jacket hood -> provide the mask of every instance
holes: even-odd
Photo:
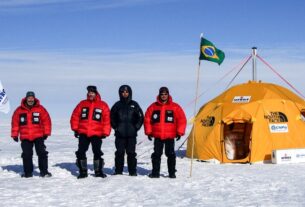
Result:
[[[120,101],[130,102],[132,99],[132,90],[130,86],[128,85],[124,85],[120,86],[120,87],[118,91],[120,99]],[[124,91],[127,90],[129,94],[130,95],[126,98],[125,99],[122,95],[122,91]]]
[[[24,108],[29,109],[29,108],[26,104],[26,97],[24,97],[21,101],[21,107]],[[40,103],[39,99],[35,98],[34,99],[34,103],[33,107],[39,106],[40,104]]]

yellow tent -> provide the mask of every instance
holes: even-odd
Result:
[[[305,117],[301,114],[305,114],[305,101],[287,89],[278,85],[252,81],[246,83],[234,86],[204,105],[199,111],[195,118],[193,128],[188,138],[186,156],[191,157],[192,153],[193,132],[194,134],[194,158],[205,160],[215,159],[222,163],[229,163],[238,162],[242,163],[247,162],[251,163],[260,161],[271,160],[271,156],[272,150],[278,149],[297,148],[305,148]]]

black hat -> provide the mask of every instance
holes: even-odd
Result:
[[[167,87],[164,86],[160,88],[159,91],[159,96],[160,94],[165,92],[169,94],[169,91]]]
[[[92,85],[88,85],[90,86],[87,86],[87,90],[88,92],[92,92],[97,93],[97,87]]]
[[[33,96],[35,99],[35,93],[32,91],[28,91],[26,94],[26,98],[31,97],[29,96]]]

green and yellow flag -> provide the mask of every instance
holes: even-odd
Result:
[[[218,49],[214,46],[214,44],[207,40],[202,37],[201,36],[200,54],[199,60],[206,60],[218,63],[220,65],[223,61],[225,57],[225,53],[222,51]]]

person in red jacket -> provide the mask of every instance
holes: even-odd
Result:
[[[110,121],[110,110],[106,102],[102,101],[100,95],[97,90],[96,86],[87,86],[87,99],[83,100],[77,105],[72,114],[70,122],[71,128],[74,132],[74,136],[79,139],[78,149],[76,152],[76,156],[77,158],[76,163],[79,169],[79,174],[78,178],[84,178],[88,176],[87,164],[87,160],[86,153],[91,142],[92,149],[94,156],[94,166],[95,176],[104,178],[107,175],[103,173],[104,161],[102,157],[103,153],[101,150],[102,140],[103,139],[110,135],[111,128]]]
[[[168,159],[167,159],[169,178],[176,178],[175,171],[176,173],[176,156],[174,148],[175,142],[175,137],[177,141],[184,135],[186,126],[186,119],[185,114],[181,107],[176,103],[172,101],[172,97],[169,95],[169,91],[167,87],[161,87],[159,90],[159,94],[157,98],[157,101],[150,105],[147,110],[145,114],[144,123],[144,127],[145,133],[151,142],[154,137],[154,151],[151,156],[152,160],[152,171],[149,177],[154,178],[160,178],[160,169],[161,157],[163,153],[163,149],[165,145],[165,153]]]
[[[46,147],[44,143],[47,138],[51,135],[51,120],[49,115],[46,109],[41,105],[39,100],[35,97],[35,93],[31,91],[26,93],[26,97],[22,99],[21,104],[15,111],[12,117],[11,136],[15,142],[18,142],[18,136],[21,141],[22,154],[24,173],[22,176],[27,178],[33,176],[33,146],[35,145],[36,152],[38,156],[38,164],[40,172],[40,177],[48,177],[52,176],[50,172],[48,172],[48,152],[46,151]]]

